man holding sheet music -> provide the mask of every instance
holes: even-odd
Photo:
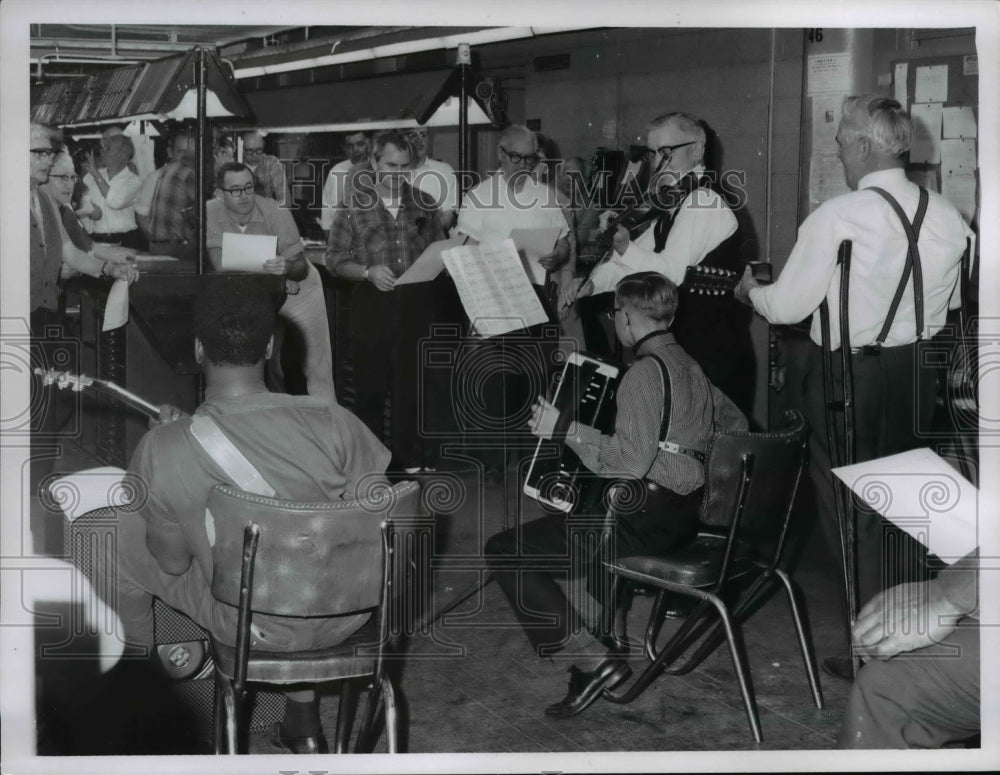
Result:
[[[533,179],[533,173],[541,159],[536,135],[524,125],[510,125],[501,132],[497,149],[499,169],[465,194],[454,230],[477,242],[498,242],[522,232],[529,236],[548,231],[547,245],[521,251],[525,270],[551,324],[558,325],[549,280],[551,272],[567,264],[570,254],[568,224],[553,189]],[[533,374],[546,380],[552,367],[558,336],[545,336],[542,325],[526,326],[512,334],[494,338],[488,346],[496,347],[497,377],[487,382],[483,390],[486,410],[490,416],[492,428],[502,426],[500,441],[505,446],[507,431],[522,430],[533,397],[546,391],[546,384],[528,384]],[[506,462],[497,449],[482,454],[488,480],[500,479]]]
[[[255,195],[254,177],[249,168],[240,163],[232,162],[221,166],[216,175],[216,197],[206,205],[206,246],[214,269],[221,272],[235,266],[244,271],[264,272],[284,277],[286,281],[291,281],[287,298],[278,312],[285,324],[301,341],[304,352],[303,370],[308,394],[336,403],[331,347],[325,300],[318,270],[306,260],[300,236],[290,211],[281,207],[275,200]],[[276,237],[276,249],[267,260],[258,260],[252,267],[240,262],[241,255],[226,245],[225,234]],[[275,357],[275,363],[280,370],[280,355]]]
[[[429,197],[409,183],[414,155],[408,139],[398,131],[386,131],[375,138],[370,168],[355,168],[343,207],[335,212],[331,225],[325,264],[335,276],[357,283],[352,294],[350,322],[350,347],[356,396],[355,411],[375,434],[382,436],[386,395],[392,389],[391,445],[395,469],[426,469],[433,461],[433,452],[426,449],[420,434],[420,413],[434,408],[419,405],[420,389],[419,341],[430,333],[430,325],[454,305],[454,289],[444,273],[431,281],[406,284],[397,282],[429,245],[444,238],[439,212]]]

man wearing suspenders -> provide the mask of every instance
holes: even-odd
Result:
[[[811,351],[805,381],[806,413],[811,425],[811,472],[817,492],[819,518],[824,537],[835,557],[841,557],[830,457],[831,440],[827,438],[822,370],[820,304],[826,299],[830,312],[830,349],[837,350],[841,345],[838,249],[844,239],[852,242],[849,301],[849,330],[855,398],[856,463],[920,447],[917,429],[929,427],[935,409],[935,371],[920,363],[918,343],[941,330],[949,308],[959,303],[956,287],[967,237],[971,235],[956,207],[938,193],[925,191],[906,179],[903,156],[909,148],[914,128],[904,108],[896,101],[874,95],[846,97],[836,139],[846,181],[852,192],[825,202],[801,224],[796,245],[775,284],[760,288],[748,270],[735,294],[773,324],[793,324],[812,314],[811,338],[817,346]],[[883,527],[877,514],[859,513],[857,531],[858,585],[862,604],[897,579],[893,577],[901,569],[883,561]],[[827,672],[844,673],[843,666],[826,660]]]

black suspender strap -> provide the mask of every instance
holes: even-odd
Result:
[[[902,208],[894,197],[886,191],[878,187],[872,187],[868,190],[876,192],[890,205],[900,220],[909,245],[903,273],[891,304],[884,324],[874,344],[880,348],[888,334],[894,319],[912,269],[915,314],[916,336],[918,340],[922,338],[924,320],[922,270],[917,242],[929,199],[927,191],[923,188],[919,187],[919,201],[913,224],[909,222]]]
[[[707,457],[702,451],[674,443],[667,440],[669,430],[672,404],[669,373],[665,364],[661,358],[653,352],[647,355],[656,362],[660,370],[664,388],[664,400],[662,418],[658,438],[658,448],[669,453],[686,455],[704,463]]]

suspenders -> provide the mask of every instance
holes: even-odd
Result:
[[[683,446],[667,440],[671,416],[671,398],[669,373],[665,364],[661,358],[653,352],[647,356],[652,358],[659,367],[664,387],[664,404],[660,430],[658,448],[668,453],[686,455],[702,463],[706,462],[706,456],[704,452],[694,448]]]
[[[889,309],[886,319],[873,347],[880,350],[893,322],[911,273],[913,274],[913,286],[915,313],[916,336],[919,341],[923,336],[924,316],[922,270],[917,242],[929,199],[926,189],[920,187],[918,207],[912,225],[908,220],[898,201],[886,191],[878,187],[872,187],[868,190],[876,192],[890,205],[900,220],[908,242],[908,249],[904,270]]]

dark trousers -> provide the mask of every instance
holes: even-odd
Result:
[[[132,230],[124,232],[108,233],[93,233],[89,236],[97,243],[120,245],[127,248],[144,251],[149,249],[150,245],[148,240],[144,234],[137,228]]]
[[[572,515],[553,515],[515,526],[490,538],[485,547],[487,562],[531,644],[540,655],[557,652],[562,649],[570,635],[586,623],[555,581],[558,576],[565,580],[583,578],[587,592],[603,607],[609,604],[610,576],[603,563],[625,556],[666,552],[691,538],[696,531],[697,515],[702,493],[701,489],[683,496],[654,485],[654,489],[645,488],[633,511],[616,515],[609,542],[603,540],[605,516],[600,499],[590,508],[582,508]],[[605,640],[609,634],[602,625],[609,623],[598,614],[596,636]]]
[[[919,428],[929,428],[935,407],[936,375],[930,368],[920,366],[918,346],[911,345],[884,349],[879,356],[853,356],[855,411],[856,462],[866,461],[916,448],[923,445],[917,434]],[[900,583],[920,578],[926,552],[917,542],[872,511],[859,509],[857,524],[857,548],[858,586],[861,605],[881,590]],[[828,439],[823,388],[822,353],[818,346],[810,351],[805,381],[806,414],[812,429],[810,436],[810,473],[817,495],[817,515],[824,539],[839,568],[843,561],[834,496],[834,479],[831,469],[830,443]],[[843,395],[838,352],[833,357],[835,397]],[[838,423],[836,434],[843,439],[842,423]]]

